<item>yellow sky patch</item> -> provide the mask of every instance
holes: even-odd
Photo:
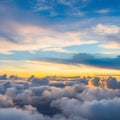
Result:
[[[37,61],[28,61],[24,60],[14,61],[8,61],[10,60],[4,61],[0,61],[1,69],[0,74],[6,74],[10,75],[12,74],[21,76],[26,77],[31,76],[29,75],[34,75],[38,77],[53,76],[78,76],[99,75],[113,75],[114,72],[114,75],[118,75],[120,72],[120,70],[107,69],[103,68],[99,68],[91,66],[89,66],[81,64],[76,65],[70,64],[57,63],[53,62]]]

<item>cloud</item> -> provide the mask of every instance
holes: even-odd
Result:
[[[13,106],[13,102],[11,98],[8,97],[1,94],[0,95],[0,108],[8,107]]]
[[[119,66],[120,62],[120,56],[112,57],[114,58],[106,57],[97,57],[96,55],[84,53],[81,53],[73,55],[73,57],[68,59],[50,59],[49,57],[48,62],[49,60],[55,62],[53,61],[60,63],[68,64],[79,65],[81,64],[82,66],[82,64],[90,66],[93,66],[101,68],[106,68],[115,69],[119,70],[120,68]]]
[[[109,25],[99,24],[95,27],[97,28],[94,28],[95,31],[101,34],[119,34],[120,32],[120,27],[113,25]]]
[[[62,120],[87,120],[82,118],[83,119],[81,119],[74,116],[75,117],[68,118],[60,114],[53,116],[54,117],[45,116],[42,114],[40,114],[36,112],[31,112],[27,110],[25,110],[14,108],[9,108],[7,109],[3,108],[5,109],[0,109],[1,120],[9,120],[11,118],[13,120],[22,120],[20,119],[25,120],[34,120],[32,119],[37,120],[57,120],[55,119]]]
[[[49,79],[47,78],[42,79],[36,78],[33,76],[32,75],[29,79],[30,83],[31,81],[33,85],[47,85],[49,83]]]
[[[119,98],[117,98],[110,100],[106,100],[96,101],[88,102],[84,103],[82,107],[84,112],[88,111],[87,112],[86,114],[88,114],[87,117],[88,118],[92,120],[96,120],[95,119],[99,120],[104,119],[108,120],[109,118],[109,120],[118,119],[120,118],[120,116],[118,112],[119,107],[120,103],[119,102]],[[91,111],[90,113],[88,112]],[[111,109],[112,108],[114,109]]]
[[[114,77],[109,77],[106,79],[105,79],[96,78],[89,80],[88,84],[94,86],[99,87],[100,86],[105,87],[111,89],[120,89],[120,82]]]
[[[79,114],[80,110],[79,112],[79,107],[77,106],[81,106],[81,102],[79,100],[75,99],[74,98],[70,99],[66,97],[64,97],[57,100],[54,100],[51,104],[52,107],[56,107],[62,110],[63,114],[66,116],[72,116],[70,117],[75,116],[76,116],[80,119],[82,119],[81,115]]]
[[[117,65],[120,64],[120,57],[118,56],[115,58],[98,58],[93,55],[84,53],[82,53],[74,55],[72,59],[67,61],[74,64],[86,64],[91,66],[95,66],[105,68],[120,69],[120,67]]]
[[[36,113],[34,114],[33,112],[33,114],[29,111],[25,111],[24,109],[24,111],[20,109],[12,108],[6,108],[8,109],[3,108],[1,110],[0,108],[0,112],[1,120],[10,120],[8,119],[17,120],[34,120],[32,119],[36,120],[41,119],[39,120],[44,120],[44,117],[41,115]]]
[[[47,48],[42,51],[55,51],[61,53],[75,53],[75,52],[68,50],[67,50],[63,48],[56,48],[52,47],[54,48]]]
[[[33,112],[37,110],[36,108],[30,105],[25,105],[24,108],[25,110],[32,111]]]
[[[0,80],[7,80],[7,75],[5,74],[0,76]]]
[[[20,82],[19,79],[15,80],[17,82],[13,82],[15,81],[9,77],[7,77],[7,81],[5,80],[0,82],[0,112],[1,120],[6,120],[10,119],[17,120],[15,119],[30,120],[34,119],[37,120],[57,120],[55,119],[62,120],[60,119],[67,120],[96,120],[96,118],[99,120],[103,119],[108,120],[118,119],[120,118],[119,114],[120,102],[120,91],[119,80],[118,78],[110,77],[85,77],[81,78],[75,77],[47,77],[48,81],[44,86],[42,82],[37,82],[43,80],[46,80],[46,78],[40,78],[30,77],[25,79],[23,78]],[[60,79],[64,86],[60,87],[53,84],[51,85],[52,81],[53,82],[60,84]],[[32,79],[37,80],[35,84],[31,81]]]
[[[34,11],[43,11],[52,9],[52,7],[50,3],[49,4],[48,0],[40,0],[42,1],[38,0],[33,0],[30,2]]]
[[[85,2],[86,1],[71,0],[72,1],[62,0],[55,1],[53,2],[54,1],[42,0],[43,1],[37,0],[32,0],[30,3],[31,7],[33,10],[34,11],[39,12],[43,11],[47,11],[48,12],[50,16],[55,16],[59,15],[63,16],[65,15],[69,16],[74,15],[78,16],[79,15],[81,16],[85,14],[80,10],[81,6],[83,7]],[[60,11],[58,7],[61,7],[61,9]]]
[[[78,51],[69,50],[65,47],[75,46],[95,44],[99,48],[107,49],[112,48],[118,50],[120,45],[119,40],[120,36],[119,35],[120,30],[119,29],[119,25],[108,23],[103,24],[103,20],[96,20],[97,22],[96,21],[95,23],[95,19],[82,20],[78,22],[69,22],[66,24],[59,21],[59,24],[46,22],[40,19],[41,18],[35,18],[40,21],[39,24],[33,21],[29,22],[27,25],[25,21],[23,21],[11,20],[8,15],[8,20],[2,20],[1,24],[0,35],[0,39],[1,43],[0,48],[0,53],[5,54],[11,54],[15,52],[16,51],[25,51],[34,52],[39,50],[46,51],[52,51],[64,53],[71,53],[82,52],[78,50]],[[45,22],[48,26],[41,24]],[[28,15],[24,15],[26,16],[31,17]],[[5,49],[4,45],[5,46],[7,47]],[[98,52],[97,50],[96,53]]]
[[[67,96],[65,97],[74,97],[76,94],[75,90],[71,87],[69,86],[65,86],[65,87],[61,89],[62,88],[55,87],[51,87],[51,90],[46,90],[43,92],[43,96],[50,99],[54,99],[63,97]]]
[[[111,10],[107,9],[102,9],[95,12],[101,14],[106,14],[111,12]],[[99,27],[101,26],[96,26]]]
[[[7,88],[6,90],[6,94],[4,94],[10,98],[14,99],[15,98],[17,93],[17,89],[13,87],[14,88]]]
[[[92,27],[93,32],[90,34],[95,34],[93,35],[99,38],[97,38],[100,43],[99,46],[100,47],[107,49],[118,49],[119,51],[120,41],[119,43],[120,35],[119,37],[120,29],[119,25],[116,25],[112,24],[114,25],[102,24],[97,24],[96,26]]]
[[[94,40],[89,41],[87,40],[81,40],[81,33],[75,32],[62,32],[56,31],[49,29],[38,26],[32,25],[27,25],[15,23],[9,23],[13,26],[11,27],[6,29],[5,27],[2,31],[1,29],[1,36],[3,37],[0,37],[1,44],[0,45],[0,52],[3,53],[12,53],[12,51],[32,51],[43,50],[52,51],[50,50],[61,52],[70,52],[67,50],[65,50],[65,47],[74,45],[91,44],[96,43],[96,41]],[[8,29],[12,29],[13,30],[8,30]],[[6,48],[4,47],[5,45],[6,47]]]
[[[98,101],[94,100],[90,102],[86,102],[82,103],[76,99],[60,98],[62,99],[60,99],[53,101],[51,105],[55,107],[57,107],[62,110],[63,114],[65,114],[67,117],[68,115],[75,116],[79,116],[79,118],[83,118],[82,117],[86,119],[94,120],[98,119],[97,120],[105,119],[103,120],[109,120],[118,119],[120,118],[119,111],[118,113],[120,105],[119,98],[117,98],[109,100],[104,100],[104,99],[100,101]]]
[[[100,78],[98,77],[93,78],[95,79],[90,79],[88,83],[89,85],[98,86],[99,86],[99,84]]]

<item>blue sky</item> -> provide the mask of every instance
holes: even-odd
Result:
[[[66,60],[74,58],[75,55],[86,53],[87,55],[91,55],[99,59],[99,58],[104,60],[104,58],[109,59],[113,58],[113,62],[116,66],[119,62],[119,59],[117,62],[116,59],[120,54],[120,1],[118,0],[0,0],[0,43],[1,41],[0,48],[0,60],[42,60],[49,61],[57,59],[58,62],[65,59]],[[101,65],[98,60],[98,66],[96,64],[95,66],[105,68],[105,65]],[[86,64],[86,62],[83,62],[79,64]],[[105,61],[103,64],[107,64]],[[113,68],[112,66],[107,68]]]

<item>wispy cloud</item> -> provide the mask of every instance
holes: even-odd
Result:
[[[63,48],[65,47],[75,45],[89,44],[93,44],[97,42],[98,41],[92,40],[82,40],[81,37],[81,33],[77,32],[61,32],[49,29],[44,28],[39,26],[17,24],[13,24],[12,27],[8,28],[13,30],[11,31],[7,29],[3,29],[5,30],[1,32],[2,36],[0,39],[2,44],[0,44],[1,47],[0,52],[3,53],[10,53],[13,51],[28,51],[45,50],[52,50],[56,51],[69,52]],[[6,48],[4,47],[5,45],[6,47]],[[58,49],[55,49],[56,48]]]
[[[96,12],[96,13],[105,14],[110,13],[112,11],[108,9],[102,9],[97,11]]]
[[[73,15],[80,16],[84,15],[84,11],[83,13],[80,9],[82,5],[83,8],[83,3],[84,5],[85,1],[73,0],[67,1],[69,0],[60,0],[56,1],[42,0],[32,0],[31,3],[32,9],[37,12],[44,11],[50,12],[49,13],[51,16],[53,12],[57,14],[53,14],[56,15]],[[63,7],[65,9],[63,10],[64,9],[59,10],[59,7]],[[63,11],[65,12],[60,12]]]
[[[34,0],[30,1],[30,2],[34,11],[42,11],[51,10],[52,8],[52,4],[51,3],[53,2],[46,0]]]
[[[63,48],[60,48],[56,47],[58,48],[52,47],[54,48],[47,48],[42,50],[45,51],[54,51],[62,53],[77,53],[77,51],[75,52],[68,50],[67,50]]]

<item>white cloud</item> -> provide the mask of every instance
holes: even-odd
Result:
[[[36,108],[31,105],[25,105],[24,108],[25,110],[32,111],[33,112],[37,110]]]
[[[120,32],[120,27],[115,25],[110,25],[98,24],[94,29],[95,32],[102,34],[108,34],[106,35],[113,34],[119,34]]]
[[[12,108],[8,108],[4,109],[6,108],[2,109],[4,108],[0,109],[0,119],[3,120],[8,120],[12,119],[13,120],[34,120],[32,119],[36,120],[40,120],[38,119],[43,120],[44,120],[44,119],[43,115],[41,115],[37,113],[32,113],[29,111],[25,111],[24,109],[24,111],[20,109]]]
[[[75,52],[68,50],[67,50],[63,48],[56,48],[52,47],[54,48],[47,48],[42,51],[54,51],[62,53],[77,53],[77,51]]]
[[[104,9],[96,11],[96,13],[105,14],[111,12],[109,9]]]
[[[12,99],[4,95],[0,94],[0,108],[13,106],[13,102]]]

